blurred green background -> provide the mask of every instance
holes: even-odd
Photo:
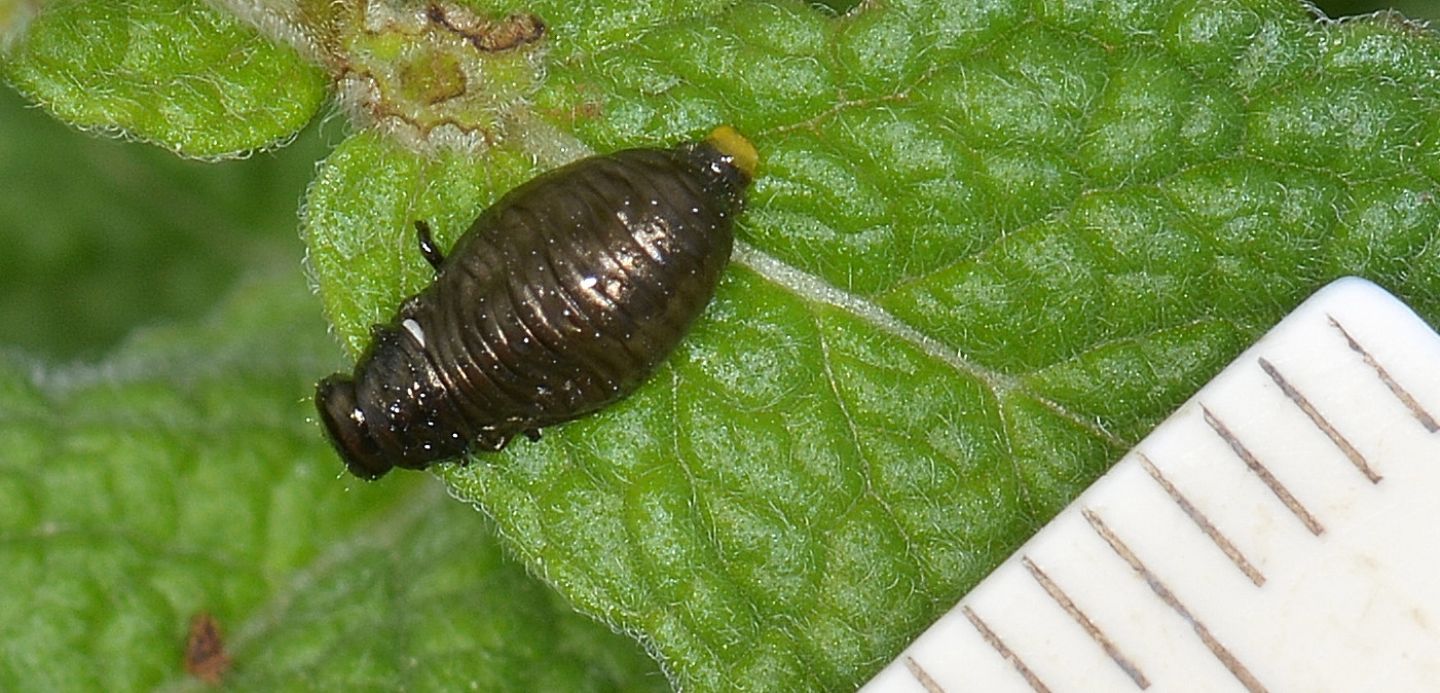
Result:
[[[51,361],[97,357],[137,326],[164,323],[202,314],[243,274],[258,272],[300,272],[304,247],[296,233],[298,205],[316,164],[329,148],[322,133],[337,141],[344,127],[338,119],[306,130],[289,146],[240,160],[211,163],[183,160],[157,147],[77,132],[37,109],[6,86],[0,93],[0,269],[0,349],[18,348]]]
[[[0,294],[0,349],[19,349],[49,361],[97,358],[137,326],[161,324],[201,315],[240,278],[253,273],[302,271],[303,246],[296,233],[298,205],[316,164],[346,130],[340,118],[321,120],[289,146],[241,160],[212,163],[183,161],[158,148],[78,133],[32,107],[7,87],[0,94]],[[1402,0],[1387,5],[1365,0],[1327,0],[1316,4],[1331,18],[1366,13],[1390,6],[1413,18],[1440,21],[1440,0]],[[817,0],[817,4],[844,9],[855,0]]]

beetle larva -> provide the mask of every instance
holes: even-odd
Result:
[[[755,169],[757,154],[749,142],[730,127],[719,127],[705,141],[684,143],[670,149],[633,149],[585,159],[540,176],[511,191],[483,212],[446,256],[435,247],[425,222],[416,222],[421,252],[437,271],[433,284],[403,303],[390,323],[372,328],[372,341],[350,376],[334,374],[317,384],[316,405],[332,442],[354,475],[375,480],[395,466],[417,469],[473,451],[500,451],[517,433],[538,439],[538,429],[590,413],[631,393],[674,348],[713,295],[733,246],[733,223]]]

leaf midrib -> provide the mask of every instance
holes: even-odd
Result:
[[[733,260],[808,302],[826,305],[839,309],[869,325],[886,335],[904,342],[958,373],[979,380],[1000,402],[1017,393],[1025,395],[1110,445],[1121,448],[1133,447],[1134,442],[1111,433],[1092,418],[1075,411],[1034,389],[1023,378],[986,367],[969,358],[961,351],[950,347],[890,313],[872,301],[834,286],[817,276],[786,263],[742,241],[737,240]]]

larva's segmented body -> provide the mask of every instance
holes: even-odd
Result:
[[[374,328],[373,341],[350,377],[334,374],[317,385],[317,406],[333,443],[355,475],[373,480],[395,466],[417,469],[473,451],[500,450],[519,432],[538,437],[538,429],[588,414],[631,393],[670,353],[711,298],[732,250],[734,217],[740,210],[755,166],[755,150],[733,130],[720,127],[709,139],[666,149],[636,149],[585,159],[531,180],[486,209],[444,258],[429,241],[428,227],[419,222],[421,252],[438,268],[434,284],[404,302],[392,322]]]

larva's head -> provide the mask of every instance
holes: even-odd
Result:
[[[356,476],[370,480],[378,479],[389,471],[393,465],[382,452],[380,444],[373,436],[363,411],[358,404],[353,379],[337,374],[321,380],[316,387],[316,406],[331,443],[345,462],[350,472]]]

